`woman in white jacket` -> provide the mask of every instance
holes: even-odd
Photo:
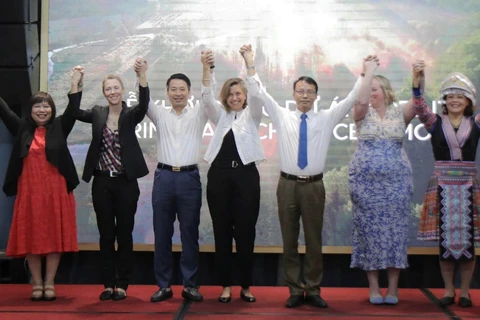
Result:
[[[260,198],[260,179],[256,165],[265,159],[258,131],[262,115],[262,100],[249,100],[247,106],[247,89],[243,81],[237,77],[225,81],[220,93],[220,102],[216,101],[213,94],[211,84],[213,80],[211,74],[213,55],[212,51],[203,51],[201,60],[203,65],[202,97],[201,102],[208,106],[207,111],[209,118],[216,126],[215,132],[204,158],[211,166],[208,172],[207,195],[207,200],[213,224],[215,243],[215,257],[217,273],[223,290],[218,300],[223,303],[231,302],[231,287],[233,283],[233,268],[232,239],[235,239],[237,254],[237,263],[240,277],[238,281],[241,287],[240,297],[247,302],[257,301],[249,289],[252,281],[253,255],[257,220],[259,212]],[[247,61],[253,61],[253,51],[243,46],[240,51],[248,67]]]

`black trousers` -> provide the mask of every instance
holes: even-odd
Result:
[[[233,267],[232,240],[235,239],[237,254],[236,264],[239,269],[239,283],[243,288],[247,288],[252,284],[253,254],[256,231],[256,223],[259,215],[260,197],[260,178],[256,166],[243,166],[235,168],[221,168],[213,166],[208,170],[207,200],[212,220],[215,240],[215,251],[216,271],[218,275],[220,284],[225,287],[233,285]]]
[[[98,228],[100,236],[100,250],[103,262],[103,266],[102,270],[104,286],[112,288],[117,287],[126,290],[132,273],[133,261],[133,243],[132,234],[134,226],[134,219],[137,207],[137,203],[140,193],[137,180],[128,180],[124,177],[113,177],[95,176],[93,180],[92,189],[92,197],[93,205],[96,215]],[[115,239],[119,250],[115,251]]]

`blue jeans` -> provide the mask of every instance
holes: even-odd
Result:
[[[198,267],[199,253],[199,247],[198,243],[199,233],[200,212],[202,201],[202,188],[198,169],[192,171],[174,172],[164,169],[156,169],[155,174],[152,194],[153,222],[155,238],[154,268],[157,285],[161,288],[170,287],[172,275],[172,237],[174,233],[174,223],[177,216],[179,221],[182,249],[180,266],[183,277],[183,283],[185,287],[196,287],[196,275]]]

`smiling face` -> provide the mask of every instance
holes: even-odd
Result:
[[[467,98],[462,94],[448,94],[445,98],[446,105],[448,112],[448,114],[457,115],[462,115],[463,117],[466,108],[471,104],[470,100]]]
[[[316,89],[314,85],[309,83],[305,81],[298,81],[295,85],[293,97],[299,110],[304,113],[308,112],[313,106],[313,104],[317,98]]]
[[[383,89],[380,83],[375,77],[372,81],[372,85],[371,90],[370,99],[369,101],[371,106],[374,108],[384,107],[385,105],[385,94]]]
[[[41,102],[33,103],[31,111],[31,116],[33,120],[37,125],[39,127],[45,127],[49,122],[52,117],[52,108],[48,102],[47,101],[43,101]]]
[[[230,92],[228,96],[226,101],[231,110],[235,111],[239,111],[243,109],[247,98],[246,94],[243,90],[243,89],[240,85],[236,84],[237,85],[232,85],[230,88]]]
[[[109,103],[110,106],[117,106],[122,104],[122,100],[124,92],[123,84],[121,83],[119,79],[115,78],[108,78],[104,80],[103,85],[103,93]]]
[[[186,81],[179,79],[171,79],[168,85],[167,92],[168,97],[171,104],[174,109],[182,108],[186,107],[188,103],[188,99],[190,98],[190,90]]]

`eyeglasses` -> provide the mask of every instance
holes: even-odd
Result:
[[[304,90],[299,90],[297,91],[296,89],[295,93],[300,96],[305,96],[303,95],[307,94],[307,96],[312,96],[316,95],[316,92],[312,90],[302,91]]]

